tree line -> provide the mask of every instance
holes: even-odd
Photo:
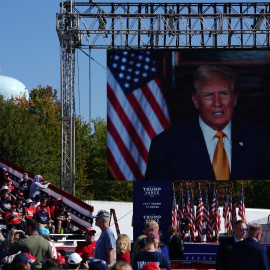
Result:
[[[44,178],[55,186],[60,187],[61,152],[61,103],[58,97],[57,90],[49,86],[44,87],[40,86],[30,91],[29,100],[23,97],[6,100],[0,95],[0,156],[5,159],[34,174],[41,174]],[[76,116],[75,153],[76,166],[75,185],[75,196],[81,199],[92,200],[132,201],[132,183],[128,181],[106,181],[107,177],[107,125],[106,120],[99,117],[92,120],[93,128],[80,116]]]

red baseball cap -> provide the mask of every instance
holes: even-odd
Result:
[[[12,205],[11,208],[17,208],[17,206],[16,205]]]
[[[58,259],[60,264],[65,264],[65,257],[60,254],[60,252],[57,252],[57,259]]]
[[[84,233],[95,232],[95,233],[97,232],[93,229],[94,228],[90,226],[86,228]]]
[[[35,262],[36,258],[37,257],[30,255],[32,254],[27,253],[23,253],[27,256],[29,262],[31,263]]]

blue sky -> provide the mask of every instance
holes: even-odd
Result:
[[[38,0],[26,0],[28,1],[15,0],[9,1],[5,0],[1,0],[0,5],[0,33],[1,37],[0,48],[0,74],[15,78],[24,83],[29,91],[38,86],[51,86],[60,92],[60,45],[56,31],[56,13],[60,12],[60,5],[61,0],[48,0],[44,1]],[[91,109],[91,118],[101,117],[106,119],[106,70],[95,62],[91,60],[91,107],[89,104],[89,58],[82,53],[78,51],[78,66],[76,72],[79,76],[79,80],[76,80],[76,113],[82,115],[86,121],[89,121],[89,106]],[[103,66],[106,67],[106,49],[92,49],[91,56]],[[174,2],[172,1],[155,1],[158,2]],[[189,1],[188,2],[201,2],[199,1]],[[239,1],[227,1],[230,2],[241,2]],[[245,2],[255,2],[249,0]],[[141,1],[132,1],[136,3]]]

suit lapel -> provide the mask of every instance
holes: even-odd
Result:
[[[240,181],[240,174],[243,178],[243,173],[245,166],[245,146],[244,133],[239,126],[232,122],[232,147],[231,168],[231,179],[239,179]]]
[[[190,154],[194,164],[194,170],[198,172],[198,175],[203,175],[202,179],[197,179],[200,180],[214,180],[215,178],[212,166],[207,149],[203,135],[203,134],[197,119],[196,123],[194,120],[192,127],[190,129]]]

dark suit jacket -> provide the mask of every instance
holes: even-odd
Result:
[[[172,260],[183,260],[184,243],[183,242],[177,233],[172,238],[169,243],[169,259]]]
[[[219,270],[227,270],[228,266],[228,264],[232,247],[235,243],[235,241],[234,236],[226,238],[224,240],[220,242],[217,252],[216,261],[216,269]]]
[[[233,270],[235,269],[240,270],[267,270],[269,269],[269,265],[267,248],[262,245],[255,240],[255,239],[249,237],[244,240],[236,243],[235,244],[232,248],[229,263],[229,265],[228,269]]]
[[[197,120],[179,126],[170,128],[153,138],[150,148],[145,179],[150,180],[215,180],[215,176],[205,143],[202,131],[199,125],[199,121]],[[257,128],[244,123],[237,123],[232,120],[232,151],[231,164],[231,180],[264,179],[270,179],[270,140],[268,135]]]

